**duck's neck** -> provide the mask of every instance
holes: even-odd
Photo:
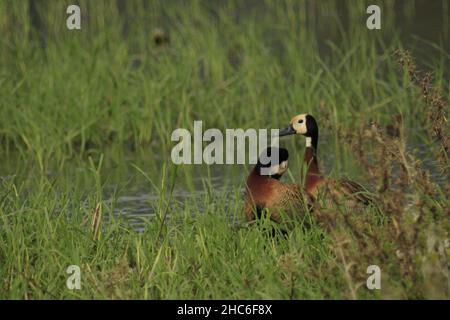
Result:
[[[306,147],[304,157],[304,163],[307,167],[306,168],[306,179],[304,180],[304,184],[307,189],[314,186],[321,178],[320,172],[317,160],[317,148],[318,136],[317,134],[310,137],[306,137]]]

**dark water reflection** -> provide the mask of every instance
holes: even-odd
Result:
[[[244,193],[244,185],[247,172],[246,166],[242,165],[215,165],[208,167],[204,165],[192,165],[190,168],[179,166],[177,177],[173,193],[169,196],[170,192],[166,190],[164,196],[166,200],[170,198],[168,217],[170,219],[172,211],[179,209],[183,210],[188,202],[191,204],[195,203],[196,208],[203,209],[204,198],[207,196],[211,199],[218,197],[222,197],[226,199],[225,203],[240,201]],[[160,204],[160,196],[159,191],[152,187],[152,184],[139,173],[130,168],[129,172],[119,181],[115,181],[105,189],[105,201],[113,206],[113,213],[117,216],[123,216],[138,229],[141,229],[146,220],[151,219],[156,217]],[[159,187],[161,182],[155,177],[154,182]],[[168,181],[165,186],[168,187],[169,183]],[[120,191],[116,190],[119,185]],[[124,186],[124,181],[128,182]],[[161,168],[164,164],[160,163]]]

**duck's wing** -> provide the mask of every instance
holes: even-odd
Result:
[[[356,200],[364,204],[364,205],[368,205],[374,201],[374,197],[365,187],[358,183],[354,181],[345,178],[341,178],[338,182],[346,196],[352,197]]]
[[[307,211],[310,204],[310,200],[308,196],[304,190],[301,186],[293,183],[281,183],[278,190],[271,199],[270,203],[266,205],[270,207],[274,220],[278,222],[282,220],[280,216],[284,213],[287,214],[290,218],[299,217],[303,217]]]
[[[320,187],[320,194],[327,199],[330,203],[334,202],[336,204],[345,204],[346,207],[353,208],[357,207],[366,206],[374,202],[375,198],[365,187],[358,183],[354,181],[345,178],[339,179],[326,179]]]

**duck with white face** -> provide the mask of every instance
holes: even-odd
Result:
[[[277,223],[283,223],[282,218],[281,211],[286,212],[291,216],[296,215],[301,215],[305,210],[303,197],[304,193],[302,189],[298,184],[281,182],[280,179],[287,170],[289,153],[286,149],[272,147],[265,150],[260,156],[257,163],[248,177],[246,184],[245,207],[245,213],[249,221],[253,220],[260,217],[264,209],[268,209],[270,213],[270,218]]]
[[[291,119],[289,126],[283,129],[279,130],[279,135],[280,137],[289,135],[298,134],[305,136],[306,143],[306,147],[311,147],[317,149],[319,131],[317,123],[314,117],[308,114],[299,114]]]
[[[279,130],[279,137],[299,134],[304,136],[306,145],[303,164],[307,166],[306,171],[306,177],[304,183],[305,190],[312,199],[316,199],[319,193],[323,194],[330,199],[332,194],[334,199],[337,195],[342,199],[344,204],[349,207],[358,207],[361,205],[367,205],[373,201],[373,196],[361,185],[345,178],[337,179],[327,178],[322,175],[319,169],[317,158],[317,153],[319,133],[317,122],[313,116],[309,114],[300,114],[293,117],[287,127]],[[331,195],[326,193],[331,191]]]

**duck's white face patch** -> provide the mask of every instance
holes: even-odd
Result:
[[[301,134],[303,135],[307,133],[306,118],[306,114],[300,114],[291,119],[291,123],[292,127],[293,127],[297,134]]]
[[[282,161],[281,163],[270,167],[270,175],[280,175],[280,176],[284,174],[287,170],[288,166],[288,160],[284,160],[286,161]]]
[[[278,174],[281,175],[285,173],[287,171],[288,167],[288,160],[285,160],[284,162],[283,160],[279,166],[279,170]]]

